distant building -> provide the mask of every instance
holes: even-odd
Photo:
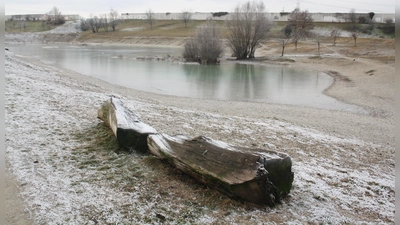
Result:
[[[7,15],[6,14],[5,19],[9,21],[11,20],[24,21],[34,21],[38,20],[40,21],[44,21],[48,19],[48,15],[44,14],[25,14],[21,15]],[[69,15],[63,15],[66,21],[78,20],[81,17],[77,14],[73,14]]]
[[[314,22],[348,22],[348,13],[309,13],[313,16]],[[221,16],[218,16],[222,13],[215,13],[194,12],[192,15],[192,20],[204,20],[208,19],[219,20],[224,20],[229,18],[229,13]],[[170,13],[154,13],[155,18],[159,20],[179,20],[182,14],[183,13]],[[378,23],[384,23],[386,19],[392,19],[395,23],[395,13],[375,13],[373,20]],[[288,21],[288,17],[290,14],[290,12],[277,12],[273,13],[265,13],[270,17],[272,21]],[[121,16],[122,19],[146,19],[146,13],[122,13]],[[368,13],[356,13],[358,18],[362,18],[369,19]]]

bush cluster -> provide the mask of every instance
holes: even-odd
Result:
[[[209,20],[205,25],[198,28],[196,32],[196,36],[193,38],[186,41],[184,48],[183,58],[189,62],[197,62],[201,64],[219,64],[220,57],[223,51],[222,42],[220,39],[220,32],[217,28],[214,22]]]

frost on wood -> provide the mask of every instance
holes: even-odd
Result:
[[[273,206],[281,201],[291,190],[294,174],[291,170],[292,164],[291,158],[287,154],[259,149],[255,149],[232,146],[226,143],[201,136],[191,139],[182,135],[173,137],[163,134],[153,134],[148,136],[148,144],[150,152],[159,157],[166,160],[170,163],[199,181],[224,193],[233,198],[260,204],[264,204]]]
[[[135,114],[124,106],[122,102],[118,99],[111,97],[110,99],[103,103],[101,107],[98,111],[98,118],[102,120],[111,128],[119,143],[122,147],[127,148],[132,148],[138,151],[145,152],[148,150],[147,143],[147,135],[157,133],[155,129],[148,125],[140,121],[140,118]]]

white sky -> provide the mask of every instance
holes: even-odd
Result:
[[[184,10],[189,10],[193,12],[215,12],[222,11],[230,12],[237,4],[246,2],[246,0],[153,0],[83,0],[71,0],[67,1],[63,0],[5,0],[5,15],[24,14],[41,14],[46,13],[56,6],[64,14],[79,14],[84,17],[89,17],[90,14],[97,15],[101,13],[108,13],[111,7],[121,13],[143,13],[151,8],[153,12],[165,13],[163,12],[180,12]],[[370,12],[381,13],[395,13],[395,0],[299,0],[301,10],[307,10],[310,12],[324,12],[328,13],[343,12],[349,12],[353,7],[357,13],[366,13]],[[263,0],[268,12],[272,12],[291,11],[296,8],[298,0]]]

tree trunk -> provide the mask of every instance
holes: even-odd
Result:
[[[215,188],[233,198],[260,204],[264,204],[273,206],[281,201],[291,190],[294,175],[291,170],[292,162],[290,157],[286,154],[260,149],[255,149],[232,146],[226,143],[201,136],[193,139],[181,135],[172,137],[164,134],[154,134],[148,136],[148,144],[150,152],[159,157],[167,161],[192,177],[208,186]]]
[[[141,152],[148,152],[147,137],[150,134],[158,133],[155,129],[148,125],[140,121],[139,117],[124,106],[120,100],[113,97],[111,97],[108,101],[104,102],[100,109],[98,111],[98,118],[102,120],[111,128],[119,143],[123,147],[127,149],[133,148],[134,149]]]

